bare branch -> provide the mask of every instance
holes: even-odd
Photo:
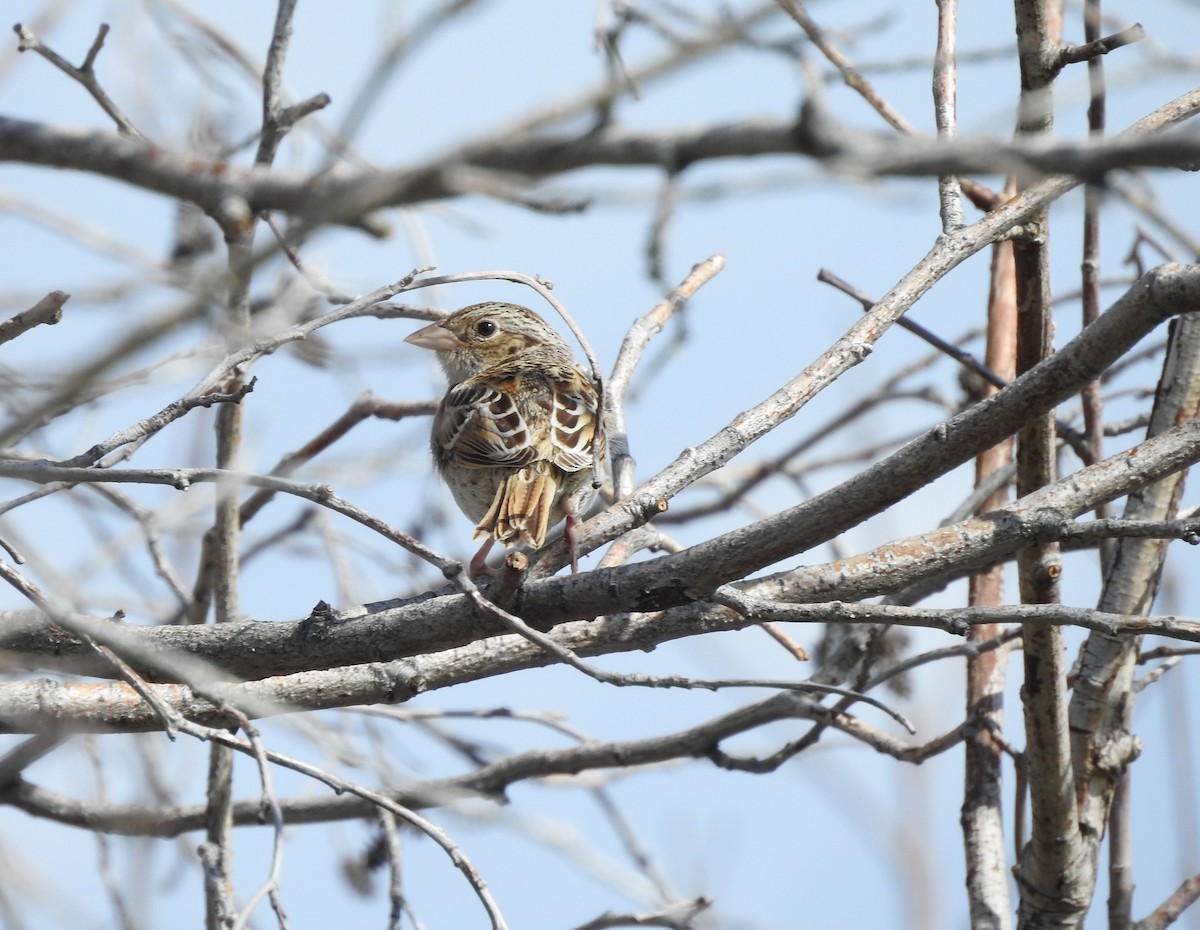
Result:
[[[98,100],[84,131],[51,119],[61,100],[31,97],[26,121],[0,116],[0,160],[82,187],[50,211],[24,195],[0,197],[0,209],[85,256],[20,267],[0,322],[1,584],[14,608],[0,612],[0,806],[92,836],[99,867],[91,883],[122,925],[144,922],[147,901],[125,894],[114,866],[179,858],[212,930],[239,930],[309,904],[284,870],[284,849],[309,824],[340,823],[343,876],[359,894],[378,886],[382,926],[424,928],[402,881],[434,839],[498,929],[505,922],[467,851],[422,815],[499,824],[617,897],[564,918],[575,930],[763,921],[761,898],[711,919],[642,840],[633,793],[681,768],[691,780],[777,772],[821,744],[874,770],[962,754],[963,921],[983,930],[1012,930],[1014,861],[1022,930],[1074,927],[1094,900],[1100,850],[1108,848],[1110,930],[1132,930],[1134,862],[1129,841],[1134,698],[1200,650],[1200,620],[1151,603],[1176,580],[1161,559],[1170,543],[1200,545],[1200,509],[1179,505],[1184,478],[1200,458],[1194,338],[1200,329],[1200,267],[1180,195],[1185,172],[1200,169],[1200,90],[1191,90],[1109,136],[1103,71],[1115,61],[1129,79],[1111,84],[1124,110],[1200,68],[1179,34],[1146,32],[1084,0],[1082,44],[1064,42],[1061,3],[1015,0],[1017,31],[964,49],[959,0],[939,0],[918,48],[886,7],[819,12],[804,0],[755,0],[742,11],[663,0],[598,0],[580,38],[593,60],[540,54],[563,35],[514,33],[529,55],[481,59],[460,37],[490,42],[499,0],[439,0],[391,9],[373,24],[333,19],[315,45],[296,0],[275,0],[274,29],[249,44],[238,18],[178,0],[133,9],[129,39],[156,44],[138,59],[137,110],[169,136],[151,145],[104,93],[97,74],[109,27],[88,35],[77,66],[42,44],[65,26],[63,0],[51,0],[0,59],[71,95],[19,49],[33,51]],[[432,401],[383,401],[364,388],[406,383],[405,398],[424,398],[425,371],[393,351],[390,319],[439,319],[459,292],[513,288],[531,289],[576,333],[599,387],[614,474],[576,536],[594,568],[567,576],[565,542],[512,547],[495,575],[472,577],[455,555],[467,531],[429,468],[420,423],[358,427],[369,419],[428,415]],[[925,927],[954,902],[910,825],[923,810],[883,811],[841,779],[826,786],[860,826],[895,837],[907,923]],[[793,286],[809,255],[881,241],[881,207],[901,259],[873,247],[860,273],[881,300],[822,271],[821,277],[862,304],[831,339]],[[517,270],[431,272],[462,236],[487,235],[504,252],[535,226],[552,255],[579,259],[550,280]],[[18,841],[1,837],[0,924],[29,922],[36,908],[86,907],[28,890],[62,882],[48,867],[26,879]],[[651,713],[663,701],[698,718],[635,735],[569,723],[588,694]],[[1051,291],[1047,215],[1070,225],[1076,187],[1082,198],[1082,278]],[[366,65],[335,112],[317,88],[331,65],[313,51],[335,37]],[[554,712],[514,710],[498,688],[530,669],[564,681]],[[179,258],[137,211],[164,206],[205,227],[198,250]],[[955,344],[928,333],[934,352],[888,330],[937,313],[964,321]],[[703,299],[734,301],[706,323],[683,307],[725,264],[736,253],[738,280]],[[587,263],[598,271],[583,302],[605,307],[583,333],[561,297]],[[434,126],[445,69],[488,87]],[[1015,139],[996,129],[1016,98],[989,78],[1019,61],[1023,88]],[[658,291],[644,317],[621,317],[640,257]],[[64,272],[89,317],[3,345],[62,312]],[[1089,98],[1051,99],[1054,78],[1087,60]],[[1189,879],[1141,923],[1166,926],[1200,893]],[[667,259],[716,238],[722,251],[673,281]],[[1100,232],[1132,244],[1124,272],[1101,274]],[[404,240],[345,261],[355,234],[395,229]],[[1049,313],[1074,300],[1084,312],[1051,351]],[[769,94],[749,97],[722,79],[764,65]],[[933,681],[966,683],[965,702],[919,703]],[[991,254],[986,356],[981,348],[983,294],[965,294]],[[414,269],[370,294],[365,260]],[[514,63],[562,81],[513,96]],[[728,796],[752,831],[768,793]],[[90,221],[87,192],[104,188],[118,207]],[[560,790],[567,823],[525,798]],[[1021,566],[1023,605],[1005,597],[1004,572]],[[722,643],[763,653],[756,677]],[[1051,135],[1051,115],[1078,128],[1086,105],[1088,134]],[[611,836],[574,831],[578,805]],[[281,753],[273,735],[305,746],[315,763]],[[1068,668],[1063,637],[1086,640],[1077,668]],[[1059,549],[1073,553],[1063,564],[1065,604],[1055,602]],[[730,688],[768,690],[730,708]],[[760,328],[737,317],[742,303],[765,315]],[[1025,721],[1004,705],[1021,684]],[[1023,373],[1013,372],[1019,306]],[[1010,176],[998,193],[973,179]],[[169,771],[210,761],[182,782]],[[1020,469],[1005,451],[1022,434]],[[1164,366],[1152,398],[1145,371]]]
[[[1184,881],[1174,893],[1170,896],[1153,912],[1135,923],[1136,930],[1164,930],[1175,922],[1187,908],[1200,899],[1200,876],[1192,876]]]
[[[1165,265],[1160,274],[1147,276],[1093,325],[1041,364],[998,393],[951,419],[840,487],[744,529],[693,548],[689,553],[706,552],[711,559],[698,575],[684,575],[699,589],[733,580],[832,537],[891,503],[1014,431],[1031,417],[1046,411],[1100,373],[1165,314],[1177,312],[1184,306],[1200,308],[1200,269]],[[919,295],[909,288],[932,284],[928,276],[913,271],[829,351],[771,397],[742,414],[715,437],[696,446],[614,508],[586,522],[580,529],[581,551],[587,551],[654,515],[659,502],[721,465],[789,417],[841,373],[859,362],[890,320]],[[546,550],[556,564],[565,564],[566,545],[555,543]],[[684,556],[661,559],[663,568]],[[1175,288],[1196,289],[1189,298]]]
[[[70,295],[62,291],[57,290],[49,293],[28,310],[23,311],[0,323],[0,344],[6,343],[39,325],[53,325],[61,321],[63,304],[69,299]]]
[[[851,715],[836,713],[801,695],[784,692],[681,731],[640,740],[617,742],[592,741],[565,749],[535,751],[509,756],[460,776],[434,780],[389,790],[385,796],[393,803],[412,809],[440,805],[471,796],[495,797],[516,782],[558,774],[575,774],[593,769],[641,767],[676,759],[704,758],[713,755],[724,740],[780,720],[817,718],[854,735],[869,735]],[[83,804],[20,780],[0,790],[0,800],[32,814],[71,824],[87,824],[98,830],[135,835],[170,836],[201,827],[203,807],[179,806],[169,810],[154,807],[110,805],[106,810]],[[287,823],[311,823],[370,815],[371,806],[360,792],[351,790],[352,798],[308,798],[280,803]],[[234,804],[233,817],[236,825],[262,825],[261,806],[257,800]],[[244,751],[244,743],[224,733],[219,739]],[[882,744],[895,753],[904,754],[904,744],[896,742]],[[268,751],[271,761],[296,766],[278,754]],[[324,772],[310,776],[332,785]],[[198,725],[185,720],[180,726],[193,731]],[[204,737],[217,740],[215,730]],[[517,636],[523,649],[532,648]]]
[[[0,756],[0,793],[7,786],[17,780],[23,770],[59,747],[67,737],[56,733],[51,730],[43,730],[18,744]]]
[[[838,70],[846,84],[860,94],[887,123],[901,133],[915,135],[919,132],[916,127],[895,110],[852,65],[847,57],[833,45],[824,31],[809,15],[799,0],[779,0],[779,5],[802,28],[809,39]]]
[[[687,901],[682,901],[652,912],[629,914],[619,914],[607,912],[590,921],[577,926],[574,930],[606,930],[619,927],[665,927],[674,930],[683,930],[692,926],[695,919],[711,906],[711,901],[703,896]]]
[[[1064,45],[1059,52],[1059,68],[1085,61],[1090,62],[1116,49],[1142,41],[1146,36],[1145,31],[1141,24],[1135,24],[1111,35],[1091,40],[1081,45]]]
[[[630,453],[624,413],[624,400],[633,372],[650,340],[660,332],[670,318],[705,284],[724,268],[724,256],[719,254],[698,263],[678,286],[630,327],[617,354],[609,381],[609,434],[612,451],[615,493],[618,498],[626,497],[634,491],[634,462]]]
[[[1016,172],[1088,178],[1126,167],[1188,167],[1200,161],[1200,141],[1188,133],[1155,134],[1194,115],[1200,105],[1200,90],[1173,100],[1110,141],[1077,143],[958,137],[952,141],[918,137],[887,137],[783,120],[749,120],[691,130],[644,133],[614,129],[598,134],[548,136],[501,141],[415,168],[397,168],[364,176],[326,175],[317,178],[284,170],[263,171],[201,161],[192,155],[153,148],[129,137],[57,128],[0,116],[0,159],[100,174],[193,203],[216,216],[238,217],[231,205],[246,203],[251,211],[277,210],[303,217],[309,225],[325,222],[350,223],[383,206],[419,203],[460,194],[454,167],[459,164],[540,178],[597,165],[681,166],[712,159],[806,152],[818,155],[834,169],[860,175],[933,176]]]
[[[956,117],[957,77],[956,50],[957,0],[938,0],[937,47],[933,72],[933,88],[935,120],[939,139],[953,138],[957,133]],[[948,232],[961,227],[965,224],[961,188],[956,177],[945,175],[938,178],[940,207],[943,231]]]
[[[145,141],[145,137],[104,91],[94,73],[94,65],[109,30],[108,24],[103,23],[99,26],[96,37],[81,66],[77,68],[51,49],[44,45],[30,29],[19,23],[12,28],[19,38],[18,52],[33,50],[85,88],[116,124],[119,132],[126,136]]]
[[[1041,538],[1056,539],[1064,530],[1066,516],[1094,508],[1098,501],[1129,492],[1129,487],[1173,473],[1200,455],[1200,420],[1194,419],[1015,503],[1010,509],[888,544],[881,550],[833,565],[794,570],[781,577],[761,579],[745,586],[746,596],[814,602],[833,596],[855,598],[883,594],[921,578],[990,563]],[[380,649],[392,655],[408,655],[473,641],[501,627],[484,624],[467,609],[462,595],[447,595],[406,605],[381,605],[371,613],[359,609],[338,615],[326,608],[300,624],[235,624],[226,631],[166,628],[101,630],[103,634],[125,636],[117,645],[126,656],[136,643],[173,643],[196,655],[208,655],[234,674],[249,677],[363,661]],[[756,620],[798,619],[799,613],[777,618],[757,608],[752,617],[731,618],[725,610],[710,614],[688,607],[659,613],[666,606],[692,604],[695,590],[673,591],[656,569],[677,560],[684,577],[698,578],[713,571],[703,544],[664,559],[563,578],[531,581],[522,589],[521,614],[528,624],[556,623],[634,610],[650,610],[654,643],[715,629],[739,628]],[[10,652],[36,654],[96,675],[105,672],[79,663],[78,650],[58,636],[26,631],[14,620],[3,644]],[[322,502],[391,538],[396,531],[345,503],[283,479],[245,475],[237,479]],[[1056,615],[1111,632],[1135,630],[1193,639],[1196,631],[1184,621],[1139,619],[1134,625],[1112,626],[1105,616],[1085,613]],[[83,470],[82,480],[230,480],[209,470],[179,473]],[[835,616],[842,622],[900,621],[901,614],[872,617],[866,605],[814,605],[808,616],[814,620]],[[58,480],[52,465],[0,463],[0,475]],[[604,628],[583,644],[568,647],[579,655],[606,651]],[[962,633],[963,616],[934,619],[927,624]],[[431,553],[427,557],[452,577],[462,566]],[[630,626],[625,648],[645,648]],[[892,564],[894,573],[880,578],[878,565]],[[109,643],[90,626],[87,634]],[[304,631],[320,631],[314,640]]]
[[[111,452],[126,444],[138,441],[153,435],[197,407],[209,408],[217,404],[238,404],[247,395],[253,391],[256,380],[252,378],[249,382],[240,385],[231,392],[213,392],[185,397],[170,404],[160,412],[116,433],[112,436],[81,454],[56,463],[63,467],[85,467],[94,464]]]

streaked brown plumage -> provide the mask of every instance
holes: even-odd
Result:
[[[510,303],[488,302],[466,307],[408,336],[407,342],[434,350],[451,384],[434,417],[431,445],[436,465],[462,511],[476,523],[475,537],[491,537],[472,562],[472,571],[483,571],[483,560],[493,539],[507,546],[520,542],[535,548],[543,545],[548,529],[565,517],[573,570],[577,570],[577,548],[573,530],[578,516],[593,498],[593,438],[597,427],[597,393],[560,336],[532,311]]]

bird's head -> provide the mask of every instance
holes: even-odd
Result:
[[[534,312],[518,305],[500,302],[486,302],[465,307],[409,335],[405,341],[417,346],[434,350],[450,381],[456,383],[497,365],[518,360],[520,356],[534,350],[550,351],[570,358],[569,349],[560,336]]]

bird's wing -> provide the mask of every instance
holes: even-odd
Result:
[[[452,387],[441,403],[434,426],[435,447],[446,460],[469,468],[509,467],[519,468],[531,463],[539,457],[532,430],[517,401],[517,394],[521,386],[517,377],[499,379],[472,378]]]
[[[553,452],[552,461],[565,471],[572,472],[591,467],[593,460],[593,441],[597,426],[598,399],[595,389],[581,373],[572,369],[569,376],[553,381],[553,406],[550,412],[549,437]]]

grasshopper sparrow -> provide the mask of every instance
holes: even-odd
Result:
[[[476,523],[475,538],[489,537],[471,563],[472,574],[487,572],[484,560],[493,542],[541,547],[548,529],[565,517],[573,571],[577,571],[578,551],[575,528],[579,515],[593,499],[593,437],[598,428],[596,390],[562,338],[531,310],[507,302],[486,302],[465,307],[407,337],[409,343],[435,351],[450,384],[433,420],[431,446],[437,468],[463,513]]]

